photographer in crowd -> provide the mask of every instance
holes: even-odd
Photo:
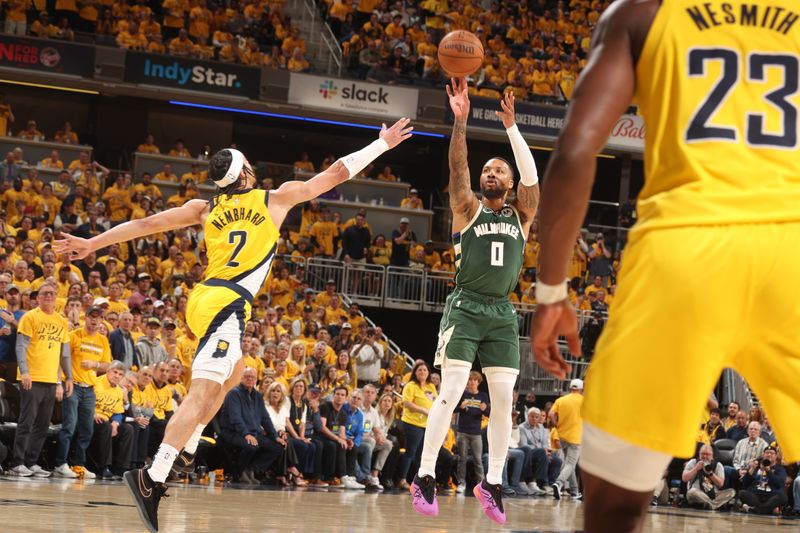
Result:
[[[682,476],[682,481],[687,483],[687,500],[690,505],[699,506],[705,509],[716,510],[728,503],[736,494],[734,489],[721,490],[725,482],[725,475],[724,466],[713,458],[713,448],[709,445],[703,445],[700,450],[697,459],[692,459],[686,463]]]
[[[356,362],[356,367],[358,379],[357,382],[359,388],[369,384],[375,385],[380,383],[380,372],[382,364],[385,359],[383,347],[379,342],[380,338],[377,334],[375,328],[368,327],[365,336],[356,343],[351,352],[351,356]]]
[[[785,485],[787,474],[785,468],[778,462],[777,446],[774,442],[770,447],[765,449],[760,459],[755,459],[750,462],[741,481],[742,490],[738,492],[738,497],[742,503],[742,512],[748,512],[752,511],[758,514],[780,514],[780,509],[789,502],[785,492]]]

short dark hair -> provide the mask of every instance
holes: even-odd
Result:
[[[339,385],[338,385],[332,390],[333,394],[335,394],[338,390],[342,390],[345,391],[345,396],[348,396],[348,391],[347,387]]]
[[[509,161],[502,157],[498,156],[494,156],[489,159],[492,159],[499,160],[505,163],[508,167],[510,171],[512,179],[515,178],[515,173],[514,168]]]
[[[209,162],[209,166],[208,175],[211,180],[215,182],[223,178],[228,171],[233,160],[232,152],[228,149],[222,149],[213,155]],[[218,194],[228,194],[238,187],[239,180],[237,179],[235,182],[219,189]]]
[[[710,414],[715,414],[719,416],[721,416],[720,410],[718,408],[714,408],[710,410]]]
[[[741,406],[740,403],[736,401],[730,401],[728,405],[729,407],[731,404],[735,404],[740,410]]]

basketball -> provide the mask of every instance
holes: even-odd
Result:
[[[480,68],[484,58],[483,45],[477,36],[471,32],[458,30],[448,33],[442,40],[438,48],[438,61],[445,72],[452,77],[465,77],[470,75]]]

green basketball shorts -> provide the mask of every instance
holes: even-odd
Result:
[[[483,296],[458,287],[448,296],[440,326],[439,339],[434,362],[435,367],[441,367],[445,359],[463,361],[471,364],[477,355],[483,368],[500,367],[519,371],[520,365],[518,316],[513,306],[507,298],[496,298]]]

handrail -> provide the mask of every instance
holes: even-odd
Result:
[[[343,60],[342,51],[330,27],[327,23],[323,22],[323,27],[325,28],[321,34],[320,34],[322,41],[328,49],[329,54],[328,75],[332,74],[330,60],[332,60],[336,65],[335,76],[341,76],[342,64]]]
[[[280,256],[289,266],[305,265],[307,278],[311,287],[321,289],[329,278],[336,280],[343,303],[347,305],[364,302],[381,307],[437,312],[441,310],[452,286],[452,273],[444,271],[427,271],[402,267],[352,264],[334,259],[311,257],[307,259],[288,256]],[[521,353],[530,342],[527,334],[536,306],[513,301],[520,323],[519,337]],[[407,370],[413,366],[414,359],[384,333],[383,338],[389,346],[390,356],[399,354],[404,357]],[[577,309],[580,330],[595,315],[595,311]],[[359,279],[360,287],[367,286],[367,293],[359,292],[359,287],[351,285],[353,279]],[[375,328],[375,323],[366,315],[362,313],[367,323]],[[567,350],[565,342],[560,342],[559,346],[566,355]],[[550,380],[555,383],[556,379],[540,376],[536,380]],[[529,358],[530,348],[523,360]],[[601,312],[603,318],[607,318],[607,313]]]
[[[323,29],[319,32],[320,42],[328,49],[329,60],[327,72],[330,75],[334,74],[340,77],[341,73],[343,60],[340,46],[328,24],[319,16],[316,5],[313,0],[302,0],[301,22],[306,22],[306,17],[309,17],[311,35],[314,35],[318,20]],[[336,65],[335,73],[332,70],[331,59]],[[295,1],[295,6],[297,5],[297,1]]]

